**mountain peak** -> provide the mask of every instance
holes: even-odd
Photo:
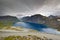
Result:
[[[30,16],[32,17],[34,16],[39,17],[43,17],[43,15],[39,14],[35,14],[35,15]]]

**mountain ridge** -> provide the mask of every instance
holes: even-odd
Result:
[[[60,29],[60,21],[57,20],[60,19],[60,17],[51,15],[47,17],[39,14],[35,14],[35,15],[24,17],[21,19],[23,22],[31,22],[40,24],[44,24],[48,26],[49,27],[55,28],[59,30],[60,30],[59,27]]]

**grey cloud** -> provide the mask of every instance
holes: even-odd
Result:
[[[48,14],[49,11],[51,15],[52,14],[56,14],[60,9],[60,0],[0,0],[0,15],[8,15],[6,14],[13,15],[11,14],[15,15],[19,15],[20,14],[24,16],[24,15],[28,15],[37,14],[35,13],[43,14],[43,15]],[[37,12],[36,13],[36,11],[37,11]],[[42,12],[43,13],[41,13],[41,12]],[[59,13],[60,13],[60,12],[59,11]]]
[[[8,11],[13,12],[24,12],[28,11],[28,12],[32,11],[37,8],[43,4],[45,0],[0,0],[0,6],[1,10],[0,8],[1,12],[0,10],[0,15],[4,13],[5,12],[10,12]]]

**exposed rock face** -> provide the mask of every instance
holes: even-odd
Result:
[[[40,24],[44,24],[50,27],[59,29],[60,27],[60,21],[57,20],[60,19],[60,17],[55,16],[51,15],[48,17],[43,16],[39,14],[34,15],[25,17],[22,18],[22,21],[27,22],[31,22]]]
[[[24,17],[21,19],[25,22],[29,22],[38,23],[43,23],[41,22],[45,23],[44,22],[47,17],[43,16],[39,14],[35,14],[37,15],[33,15],[29,17],[30,16]]]

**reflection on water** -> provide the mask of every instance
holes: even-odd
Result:
[[[16,22],[18,23],[14,24],[14,26],[19,26],[32,29],[37,30],[41,32],[43,32],[55,34],[60,34],[60,32],[55,29],[51,28],[48,28],[46,25],[33,23],[25,22]]]

